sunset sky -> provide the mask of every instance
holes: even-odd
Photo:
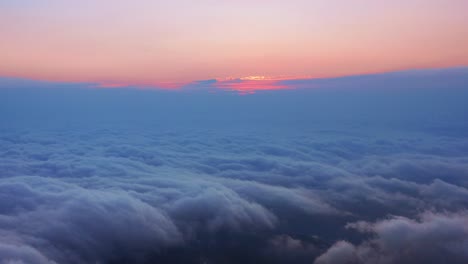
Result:
[[[317,0],[263,1],[259,0],[219,1],[212,0],[138,1],[114,1],[5,0],[0,2],[0,76],[55,81],[101,83],[108,86],[128,85],[173,86],[198,80],[239,78],[253,76],[263,76],[267,79],[285,79],[327,77],[391,71],[416,68],[436,68],[468,65],[468,0],[419,0],[373,1]]]

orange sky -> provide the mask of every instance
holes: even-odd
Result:
[[[324,0],[313,1],[303,0],[254,0],[224,1],[206,0],[194,1],[184,0],[162,1],[139,0],[133,1],[118,1],[8,0],[0,2],[0,76],[17,77],[58,81],[70,81],[146,85],[156,85],[162,83],[179,83],[216,78],[241,77],[257,75],[270,76],[299,76],[322,77],[337,76],[415,68],[426,68],[468,65],[468,0],[410,0],[384,1],[358,0],[354,1]]]

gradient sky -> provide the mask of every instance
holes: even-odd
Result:
[[[364,0],[351,1],[339,0],[300,0],[278,1],[246,0],[230,1],[208,0],[193,1],[185,0],[159,1],[84,0],[78,1],[48,0],[2,0],[0,4],[0,76],[16,77],[57,81],[97,82],[112,85],[155,85],[184,83],[196,80],[235,78],[250,76],[265,76],[276,79],[281,78],[327,77],[417,68],[447,67],[468,65],[468,0],[406,0],[386,1]]]

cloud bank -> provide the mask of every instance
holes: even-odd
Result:
[[[316,259],[315,263],[319,264],[332,263],[453,263],[465,263],[468,256],[468,252],[466,248],[468,241],[468,219],[466,211],[456,214],[436,214],[429,212],[424,213],[418,220],[414,220],[403,217],[393,217],[387,220],[382,220],[375,223],[363,222],[351,223],[346,226],[349,228],[355,229],[359,232],[373,234],[375,237],[365,241],[357,246],[345,241],[340,241],[335,244],[322,255]]]
[[[115,90],[98,91],[80,88],[66,89],[36,88],[0,89],[1,96],[0,157],[0,263],[361,263],[465,263],[467,259],[468,148],[465,97],[467,91],[462,86],[421,89],[384,89],[378,91],[359,85],[348,89],[288,90],[242,96],[235,94],[194,92],[180,93]]]

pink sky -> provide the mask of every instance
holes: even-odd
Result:
[[[468,65],[468,0],[399,0],[393,1],[349,0],[297,0],[281,1],[243,0],[233,1],[211,0],[132,1],[88,0],[75,1],[53,0],[7,0],[0,3],[0,76],[18,77],[56,81],[91,82],[132,85],[152,85],[190,82],[195,80],[237,78],[249,76],[284,76],[291,79],[296,76],[327,77],[417,68],[446,67]]]

